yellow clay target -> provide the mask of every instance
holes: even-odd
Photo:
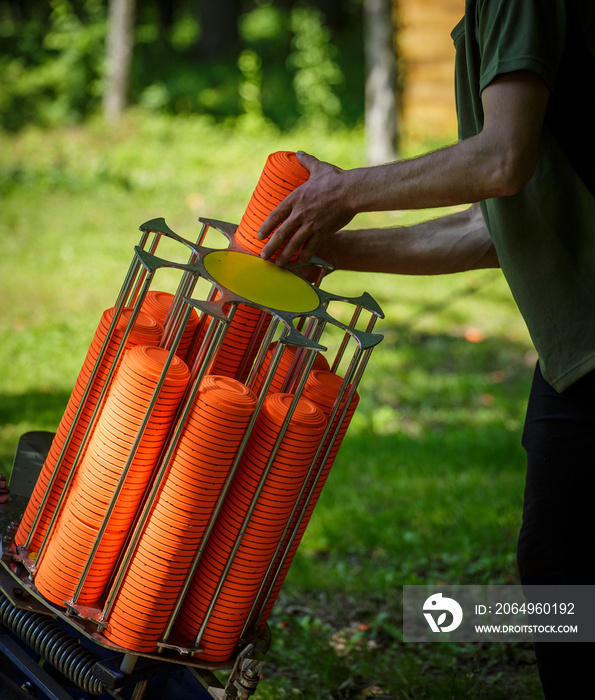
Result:
[[[289,271],[261,258],[235,251],[213,251],[205,256],[203,260],[204,267],[214,280],[232,292],[252,302],[281,311],[299,313],[311,312],[319,306],[319,299],[317,293],[306,281]]]

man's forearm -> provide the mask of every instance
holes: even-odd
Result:
[[[332,263],[337,269],[359,271],[420,275],[445,274],[480,268],[498,267],[498,260],[478,206],[466,210],[408,227],[365,230],[343,230],[328,238],[318,251],[318,255]]]
[[[345,198],[356,212],[422,209],[477,202],[487,198],[508,194],[507,184],[502,174],[503,169],[499,164],[500,155],[491,143],[484,144],[485,137],[475,137],[411,160],[401,161],[380,166],[350,170],[344,173]]]

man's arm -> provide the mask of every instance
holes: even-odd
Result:
[[[417,275],[447,274],[474,269],[499,267],[498,259],[482,215],[479,204],[474,204],[466,210],[414,225],[396,228],[360,230],[342,230],[324,238],[317,252],[320,257],[338,269],[345,270]]]
[[[300,162],[310,170],[310,178],[293,192],[268,216],[260,230],[259,238],[264,239],[279,225],[263,249],[263,257],[268,258],[285,240],[289,239],[276,264],[284,265],[303,244],[301,259],[306,260],[318,251],[324,239],[345,226],[357,212],[430,208],[474,202],[492,197],[509,195],[520,191],[533,174],[537,162],[539,139],[549,93],[546,83],[536,74],[525,70],[499,76],[482,93],[485,118],[483,130],[477,135],[451,146],[413,159],[380,166],[345,171],[306,155],[299,156]]]

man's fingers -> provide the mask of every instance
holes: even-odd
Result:
[[[300,248],[309,238],[309,233],[307,229],[301,229],[294,232],[287,241],[283,249],[275,261],[278,266],[284,266],[289,263],[292,257],[297,253]]]
[[[294,239],[295,236],[291,236],[291,232],[286,235],[281,226],[271,237],[262,249],[261,253],[261,257],[268,260],[280,247],[287,239],[287,242],[277,258],[276,263],[282,266],[288,262],[299,245],[296,246]]]
[[[309,171],[311,172],[312,168],[320,161],[317,158],[303,151],[297,151],[296,156],[299,163]]]
[[[268,259],[285,241],[291,237],[293,230],[292,224],[287,220],[282,222],[276,230],[272,234],[263,247],[261,253],[261,257]]]
[[[268,259],[271,257],[282,241],[277,242],[275,238],[275,233],[266,243],[261,250],[260,256],[264,259]]]
[[[301,252],[299,258],[300,262],[306,262],[316,254],[319,244],[316,236],[312,236],[312,237],[308,239]]]
[[[277,266],[282,267],[289,263],[295,251],[293,248],[293,246],[287,245],[279,254],[275,261],[274,261]]]
[[[290,213],[291,209],[285,206],[284,207],[284,202],[270,212],[262,224],[257,234],[258,240],[264,240],[270,236],[278,225],[280,225],[287,217]]]

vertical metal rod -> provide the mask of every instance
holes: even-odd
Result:
[[[242,358],[242,360],[238,369],[236,377],[241,381],[247,365],[248,359],[252,353],[259,335],[266,320],[269,315],[265,311],[261,311],[260,317],[253,331],[250,341]]]
[[[308,348],[299,348],[294,355],[281,390],[290,393],[295,393],[295,385],[299,380],[304,370],[303,363],[304,353],[308,352]],[[308,335],[306,337],[318,342],[323,332],[326,325],[326,320],[321,318],[311,318],[307,330]]]
[[[194,356],[195,351],[196,353],[193,364],[194,365],[199,361],[202,348],[206,347],[204,340],[202,341],[201,346],[197,349],[201,336],[209,315],[206,311],[202,310],[200,318],[193,339],[188,349],[187,356],[188,363]],[[207,299],[208,302],[214,302],[218,289],[213,283]],[[189,366],[191,370],[194,368]]]
[[[331,372],[336,373],[342,359],[345,350],[350,339],[349,333],[347,331],[344,335],[343,340],[331,367]],[[354,329],[361,314],[362,307],[358,305],[355,310],[349,327]]]
[[[138,280],[136,286],[130,295],[127,306],[133,306],[136,302],[139,294],[139,290],[146,277],[146,269],[143,268],[140,275]],[[154,255],[158,247],[159,243],[161,239],[161,234],[155,232],[155,235],[148,252],[152,255]]]
[[[213,512],[199,548],[194,558],[189,572],[163,637],[163,642],[166,642],[172,630],[186,595],[199,564],[219,513],[244,451],[259,414],[267,392],[280,360],[282,348],[277,347],[270,364],[265,379],[263,389],[258,399],[254,412],[242,439],[231,468]],[[214,599],[220,594],[216,591]],[[200,638],[194,643],[196,647]],[[201,637],[203,632],[199,632]]]
[[[139,271],[140,261],[135,256],[130,265],[119,295],[114,314],[96,361],[68,431],[63,445],[58,457],[47,487],[35,516],[29,533],[24,544],[24,548],[28,549],[48,500],[56,480],[62,462],[70,446],[71,441],[104,357],[120,318],[126,297]],[[51,518],[46,534],[42,541],[40,551],[44,546],[56,518]],[[69,479],[65,485],[54,514],[60,506],[62,501],[62,496],[70,483]],[[75,457],[71,472],[74,470],[78,456],[83,446],[84,440]],[[91,422],[95,416],[95,412],[92,413]]]
[[[249,523],[259,497],[273,464],[283,439],[300,397],[299,393],[296,393],[293,398],[283,422],[277,438],[253,497],[237,536],[228,559],[225,565],[213,596],[208,607],[204,618],[195,641],[195,646],[198,645],[205,631],[236,554],[238,550]],[[299,389],[300,393],[305,380],[306,375],[304,376]],[[314,360],[313,352],[309,362],[310,366]]]
[[[211,323],[199,348],[191,371],[195,374],[197,367],[204,367],[203,374],[205,373],[205,369],[210,369],[215,360],[216,355],[223,343],[224,337],[237,309],[238,302],[231,302],[229,311],[227,313],[227,317],[228,323],[223,334],[217,339],[216,351],[214,351],[210,344],[210,338],[212,338]]]
[[[373,330],[378,319],[376,315],[372,313],[366,329],[366,332],[371,333]]]
[[[297,349],[288,371],[286,378],[282,386],[282,390],[293,394],[293,388],[299,376],[304,349]],[[303,335],[318,343],[326,325],[326,321],[315,316],[309,316],[306,327],[302,332]],[[325,311],[328,306],[328,301],[324,301],[323,307]]]
[[[320,454],[348,386],[349,390],[345,404],[315,478],[294,527],[282,557],[277,566],[272,580],[268,586],[268,591],[261,605],[254,627],[258,629],[262,616],[282,570],[314,494],[343,423],[370,357],[373,348],[366,349],[362,357],[361,348],[355,353],[361,357],[361,362],[354,356],[329,416],[328,425],[303,486],[282,538],[282,543],[286,537],[295,516],[296,509],[300,502]],[[267,570],[265,577],[256,597],[245,626],[242,632],[242,637],[246,634],[258,603],[277,558],[281,547],[278,547]],[[368,333],[372,331],[377,320],[376,316],[372,313],[367,329]]]
[[[261,604],[254,626],[257,630],[262,618],[262,616],[274,589],[314,494],[352,401],[371,352],[371,349],[366,349],[361,360],[353,361],[344,381],[329,417],[328,425],[303,486],[282,538],[282,544],[293,525],[292,531],[280,561],[275,563],[281,548],[277,548],[258,593],[243,631],[242,636],[247,632],[263,591],[268,587],[267,593]],[[317,473],[295,523],[293,521],[298,507],[328,436],[337,413],[346,394],[347,396],[341,414],[320,465]],[[269,584],[268,578],[275,567],[275,572]],[[359,370],[356,376],[356,368],[359,361]]]
[[[313,338],[314,333],[319,327],[320,320],[315,316],[307,317],[307,324],[302,334],[309,338]],[[323,303],[323,308],[327,309],[325,308],[328,306],[328,302]],[[319,331],[319,335],[317,339],[321,336],[321,331]]]
[[[299,273],[300,277],[310,284],[319,287],[322,280],[324,276],[325,271],[324,267],[319,266],[318,274],[315,280],[311,281],[306,279]],[[307,316],[301,316],[298,321],[296,325],[296,329],[300,332],[307,336],[307,331],[303,332],[302,328],[303,329],[306,322]]]
[[[220,345],[226,329],[227,322],[221,319],[214,319],[208,330],[206,341],[210,343],[205,359],[201,366],[195,368],[191,375],[189,395],[173,436],[169,443],[169,447],[158,475],[154,482],[154,487],[145,505],[145,509],[141,518],[141,526],[137,526],[131,543],[126,554],[126,559],[122,564],[115,583],[111,584],[111,591],[102,615],[102,621],[109,612],[128,563],[141,533],[140,528],[144,527],[144,520],[160,485],[161,480],[168,466],[187,417],[190,411],[195,397],[210,360]],[[214,335],[214,341],[210,342]]]
[[[80,594],[89,571],[102,539],[131,466],[135,456],[165,380],[175,353],[172,349],[168,355],[145,414],[140,426],[112,498],[107,508],[106,514],[101,525],[96,539],[93,545],[70,603],[74,606]]]
[[[246,386],[253,388],[254,383],[256,380],[266,357],[267,352],[271,345],[274,336],[280,322],[278,317],[273,317],[273,319],[267,330],[262,343],[246,381]]]
[[[183,274],[181,278],[164,323],[164,333],[160,345],[165,348],[169,348],[172,336],[176,333],[179,325],[185,297],[191,297],[198,280],[198,272],[188,268]],[[198,253],[192,249],[187,264],[189,266],[195,265],[199,258]],[[204,238],[206,225],[204,223],[198,240],[200,241]]]
[[[101,621],[105,620],[109,614],[118,591],[143,530],[155,498],[161,486],[161,482],[171,460],[188,415],[192,407],[202,376],[199,376],[193,383],[181,414],[178,420],[171,439],[168,444],[167,450],[158,472],[152,483],[152,487],[143,507],[141,514],[135,525],[131,539],[128,544],[114,580],[112,584],[101,615]],[[186,317],[191,313],[191,308],[188,304],[186,311]],[[181,339],[182,331],[180,330],[177,335],[177,343]]]
[[[289,519],[281,541],[271,561],[264,580],[256,598],[243,633],[244,634],[249,624],[262,592],[266,586],[268,578],[281,548],[293,523],[295,515],[318,461],[320,460],[317,474],[306,499],[302,506],[300,514],[293,530],[292,535],[279,564],[275,575],[269,587],[269,593],[261,607],[260,616],[266,604],[279,575],[315,490],[331,452],[356,389],[356,385],[352,385],[352,378],[358,361],[353,361],[349,371],[343,381],[336,399],[329,415],[328,422],[299,495]],[[348,388],[349,390],[349,400],[345,402],[342,413],[336,425],[332,436],[322,460],[319,459],[329,436],[335,418]],[[257,623],[261,620],[259,615]]]
[[[72,467],[68,476],[53,513],[45,536],[38,551],[36,566],[39,566],[52,529],[62,507],[80,460],[87,445],[87,441],[93,428],[106,394],[108,390],[129,336],[140,311],[140,307],[154,276],[154,271],[151,271],[145,278],[141,294],[133,310],[114,358],[82,439],[81,444],[74,458]],[[86,398],[92,386],[93,380],[97,373],[102,359],[118,319],[119,314],[117,310],[102,348],[77,412],[82,411]],[[61,452],[60,461],[63,458]]]
[[[198,236],[196,243],[197,246],[202,246],[207,233],[209,228],[209,223],[207,222],[200,222],[201,224],[201,229]]]
[[[243,638],[249,626],[255,610],[258,605],[261,594],[266,587],[268,579],[286,539],[308,484],[319,460],[320,455],[328,436],[337,410],[340,404],[341,398],[339,395],[334,407],[309,468],[308,472],[304,478],[302,485],[280,539],[274,552],[247,619],[241,635]],[[323,460],[319,463],[319,472],[302,508],[302,514],[295,527],[295,532],[286,550],[279,566],[279,571],[282,566],[311,499],[337,434],[341,426],[342,420],[336,426],[332,441]],[[312,351],[308,366],[308,371],[304,373],[296,395],[300,396],[314,361],[315,356]],[[278,572],[271,585],[271,591],[280,572]],[[343,383],[341,390],[344,392]],[[264,602],[268,601],[268,595]]]
[[[115,306],[117,306],[122,302],[123,304],[125,300],[129,293],[128,284],[128,280],[130,276],[132,267],[133,267],[134,263],[140,264],[136,255],[133,260],[115,303]],[[143,231],[137,247],[144,250],[148,239],[149,233],[148,231]]]
[[[188,321],[192,309],[190,307],[187,315],[184,306],[184,300],[181,295],[179,301],[173,300],[165,320],[164,327],[164,333],[160,342],[159,346],[166,349],[170,349],[175,337],[177,340],[180,327],[182,330],[182,336],[185,329],[185,325]],[[188,293],[183,296],[190,296],[193,290],[189,289]],[[175,342],[179,347],[179,339]],[[181,320],[185,317],[185,321]]]

